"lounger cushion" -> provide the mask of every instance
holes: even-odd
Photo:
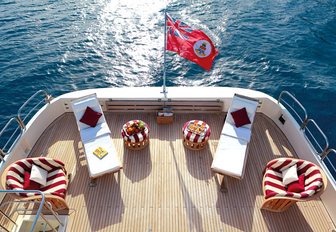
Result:
[[[93,178],[112,172],[118,171],[122,166],[116,154],[117,154],[115,148],[111,139],[110,134],[106,134],[96,138],[93,140],[85,142],[84,144],[89,172],[90,177]],[[96,148],[101,147],[105,149],[108,153],[104,158],[100,159],[92,153]]]
[[[40,189],[40,184],[32,180],[30,180],[30,173],[27,171],[25,171],[24,174],[24,178],[23,189],[28,190],[36,190]]]
[[[80,120],[80,122],[84,123],[92,127],[94,127],[96,126],[99,119],[102,115],[102,113],[94,111],[91,107],[88,106],[86,109],[84,114]]]
[[[48,172],[45,170],[41,168],[34,164],[33,163],[31,170],[30,176],[30,180],[34,181],[44,186],[46,185],[47,180],[47,176]]]
[[[238,178],[242,178],[243,175],[247,157],[246,154],[247,142],[244,140],[235,138],[225,135],[221,135],[217,149],[214,158],[213,162],[211,167],[213,171]]]
[[[232,112],[231,113],[233,119],[235,123],[235,126],[238,128],[247,124],[249,124],[251,123],[247,114],[246,108],[244,107],[236,111]]]
[[[223,128],[222,130],[222,134],[230,136],[236,138],[242,139],[248,142],[250,141],[251,135],[251,130],[247,128],[243,127],[239,127],[237,128],[236,126],[229,123],[225,123]]]
[[[104,123],[97,124],[96,127],[89,127],[81,130],[80,133],[81,138],[84,143],[88,141],[92,140],[99,136],[105,135],[106,134],[110,134],[110,131],[108,126],[107,123],[104,122]]]
[[[297,166],[296,164],[282,171],[282,180],[284,185],[287,186],[289,184],[298,180],[297,170]]]

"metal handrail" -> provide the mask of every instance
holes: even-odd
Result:
[[[0,193],[15,193],[13,194],[20,193],[37,193],[41,195],[42,197],[41,202],[36,214],[36,217],[32,225],[30,232],[34,232],[33,231],[37,223],[38,218],[42,210],[42,206],[43,206],[45,200],[45,196],[44,193],[38,190],[0,190]],[[2,206],[6,205],[7,204],[2,204]],[[8,202],[8,204],[10,203],[12,202]]]
[[[12,144],[10,148],[9,148],[7,152],[4,151],[4,150],[13,137],[17,131],[18,128],[14,131],[12,135],[10,136],[5,144],[1,149],[0,147],[0,160],[1,162],[4,158],[6,154],[7,155],[10,151],[13,146],[14,145],[15,145],[21,135],[22,135],[23,131],[23,127],[22,129],[21,124],[17,117],[13,117],[8,120],[8,121],[0,132],[0,138],[3,135],[13,121],[16,121],[18,123],[20,130],[21,128],[20,133],[16,139]]]
[[[328,150],[329,146],[329,142],[327,136],[325,134],[313,119],[308,119],[305,127],[304,130],[308,132],[312,137],[315,143],[316,144],[317,144],[322,151],[323,152],[316,152],[318,153],[320,157]],[[310,131],[308,128],[308,126],[310,122],[312,123],[322,136],[324,138],[325,142],[325,147],[323,148],[321,147],[319,142],[318,142],[314,136]],[[308,141],[311,143],[309,140]]]
[[[32,110],[36,108],[36,106],[40,104],[41,102],[41,101],[33,107],[33,109],[29,111],[27,115],[22,120],[22,112],[25,107],[38,95],[42,93],[45,97],[44,99],[46,103],[50,104],[51,99],[52,99],[51,95],[47,95],[49,94],[45,91],[43,90],[39,90],[34,94],[31,97],[25,101],[23,105],[19,108],[17,115],[19,121],[21,125],[21,127],[25,128],[25,124],[24,121],[32,111]]]
[[[313,119],[309,119],[308,116],[307,112],[303,105],[291,94],[287,91],[282,91],[279,96],[277,104],[283,104],[283,106],[290,108],[295,115],[301,120],[300,128],[305,134],[307,140],[310,145],[316,152],[318,156],[322,161],[327,157],[327,159],[326,159],[334,170],[335,172],[336,170],[336,169],[333,163],[329,161],[328,155],[332,152],[336,154],[336,150],[334,149],[329,148],[329,142],[327,137],[325,134]],[[325,145],[324,147],[319,143],[314,135],[308,127],[309,124],[313,124],[315,128],[318,131],[325,141]],[[289,96],[299,107],[300,107],[304,114],[304,118],[302,118],[294,108],[286,101],[285,101],[283,97],[285,95]],[[317,147],[321,150],[317,152],[316,148],[313,144],[313,141]],[[312,140],[311,139],[307,137],[307,133],[309,134]]]
[[[282,91],[279,96],[278,100],[278,104],[283,103],[285,103],[301,120],[302,121],[300,127],[302,129],[306,126],[308,118],[308,115],[306,110],[302,104],[290,93],[287,91]],[[304,119],[301,119],[300,115],[298,114],[296,110],[292,107],[283,99],[283,95],[287,95],[301,108],[304,113]]]
[[[40,202],[37,212],[36,210],[36,215],[33,223],[31,227],[30,232],[33,232],[36,225],[39,217],[41,216],[42,218],[49,226],[53,231],[57,232],[57,230],[51,225],[43,214],[42,211],[43,206],[44,204],[47,208],[52,214],[54,216],[61,226],[65,226],[64,225],[58,217],[57,215],[52,208],[51,204],[49,202],[45,202],[45,194],[42,192],[38,190],[0,190],[0,193],[14,193],[12,194],[21,193],[39,193],[37,194],[41,195],[41,201],[38,201],[39,204]],[[6,202],[0,205],[0,208],[10,204],[13,203],[22,203],[20,202],[26,203],[27,201],[26,202],[23,198],[22,200],[17,200]],[[16,226],[16,224],[11,218],[10,221],[12,221]],[[25,208],[24,210],[26,211],[27,209]],[[17,211],[19,210],[17,207]],[[6,214],[6,218],[8,218]]]

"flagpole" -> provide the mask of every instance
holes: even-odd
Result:
[[[167,24],[166,9],[164,9],[164,15],[165,19],[163,20],[165,20],[164,27],[164,59],[163,76],[163,91],[164,97],[165,99],[167,94],[166,85],[166,47],[167,39],[166,32]]]

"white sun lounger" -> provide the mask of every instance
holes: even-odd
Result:
[[[212,170],[217,173],[234,177],[239,179],[243,178],[247,157],[248,151],[248,147],[250,140],[252,127],[255,116],[256,110],[258,105],[258,101],[247,97],[235,94],[232,100],[230,108],[227,114],[226,118],[220,137],[217,149],[211,167]],[[231,113],[242,108],[245,107],[251,124],[245,125],[241,127],[237,128],[232,117]]]
[[[73,100],[71,103],[78,127],[86,156],[89,173],[90,178],[93,179],[108,173],[113,173],[119,171],[122,167],[119,157],[115,149],[113,142],[111,138],[111,133],[109,128],[106,122],[102,109],[96,96],[96,94],[92,94],[78,99]],[[87,106],[91,107],[94,111],[102,113],[102,115],[97,123],[96,127],[91,127],[81,122],[80,121],[87,107]],[[104,158],[100,159],[93,154],[93,151],[99,147],[104,148],[108,153]]]

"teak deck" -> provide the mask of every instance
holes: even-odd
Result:
[[[299,203],[283,213],[273,213],[259,209],[263,201],[262,186],[262,172],[267,162],[274,158],[284,156],[297,157],[292,147],[283,134],[270,119],[263,115],[257,114],[253,129],[252,139],[244,178],[240,180],[226,177],[228,193],[219,192],[221,177],[213,173],[210,168],[226,114],[176,114],[172,125],[157,125],[155,114],[151,113],[108,113],[104,114],[112,132],[113,141],[122,161],[123,168],[119,174],[109,174],[97,179],[97,187],[89,187],[89,177],[82,145],[73,114],[67,113],[58,118],[43,134],[31,152],[32,156],[38,156],[42,154],[65,161],[68,172],[72,172],[72,179],[68,189],[67,200],[70,208],[76,211],[71,214],[67,231],[255,231],[331,231],[335,228],[328,214],[320,200]],[[192,119],[199,119],[207,122],[210,126],[212,131],[210,139],[206,149],[199,151],[192,151],[185,148],[182,142],[182,129],[183,123]],[[132,119],[143,119],[150,127],[150,145],[143,150],[135,151],[125,149],[120,132],[123,124]]]

